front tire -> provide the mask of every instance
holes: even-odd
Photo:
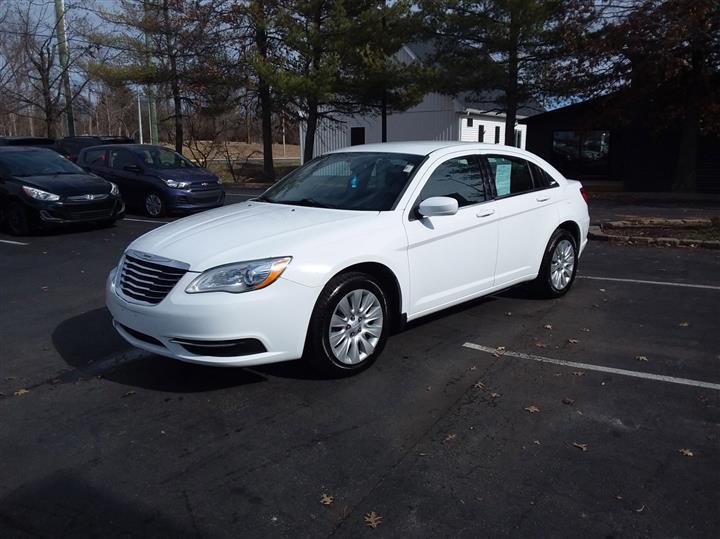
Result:
[[[166,206],[162,196],[156,192],[152,191],[147,193],[144,199],[144,208],[147,215],[154,218],[164,217],[166,210]]]
[[[304,356],[306,360],[314,369],[327,376],[336,377],[352,375],[368,368],[380,355],[386,343],[391,327],[386,296],[381,287],[373,277],[365,273],[353,272],[339,275],[334,278],[325,286],[314,308],[309,327]]]
[[[578,265],[578,252],[577,241],[569,231],[564,229],[558,229],[552,235],[545,252],[539,273],[533,284],[534,291],[541,297],[550,298],[557,298],[567,293],[573,285],[576,276]]]
[[[24,236],[30,234],[30,223],[28,213],[22,203],[18,201],[11,201],[6,209],[6,219],[9,232],[15,236]]]

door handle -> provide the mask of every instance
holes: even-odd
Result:
[[[492,209],[486,209],[488,210],[483,210],[477,213],[476,212],[476,217],[481,218],[490,216],[494,214],[496,210]]]
[[[537,197],[536,200],[538,202],[544,202],[549,200],[550,198],[550,196],[540,196],[542,197]]]

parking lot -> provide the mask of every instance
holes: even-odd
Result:
[[[148,536],[339,537],[713,537],[720,533],[720,251],[623,246],[589,242],[574,289],[559,301],[535,300],[519,287],[415,322],[390,340],[384,354],[372,368],[350,379],[322,380],[296,362],[246,369],[219,369],[180,363],[131,349],[113,330],[103,301],[105,278],[132,239],[162,223],[132,214],[112,228],[96,230],[82,228],[21,238],[0,234],[0,479],[0,537]],[[368,527],[363,517],[373,511],[382,518],[377,528]],[[232,192],[227,202],[244,200],[250,193]]]

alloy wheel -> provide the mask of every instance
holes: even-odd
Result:
[[[356,289],[345,295],[336,306],[331,318],[328,328],[329,343],[335,358],[342,363],[348,365],[355,365],[365,360],[372,354],[380,339],[383,328],[383,312],[381,304],[376,295],[367,289]]]
[[[575,251],[571,242],[567,239],[563,239],[557,243],[552,255],[550,276],[553,287],[559,291],[564,290],[571,282],[575,266]]]
[[[148,214],[153,217],[157,217],[161,215],[163,206],[162,200],[156,193],[151,193],[146,196],[145,201],[145,207]]]

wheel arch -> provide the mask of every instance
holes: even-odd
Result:
[[[555,230],[561,229],[566,230],[571,233],[576,242],[576,246],[579,250],[581,243],[581,233],[579,224],[574,221],[570,220],[566,220],[558,225]]]
[[[386,265],[378,262],[360,262],[344,268],[332,276],[328,281],[340,275],[351,272],[360,272],[365,273],[374,277],[378,280],[381,287],[388,297],[388,302],[391,318],[391,326],[393,330],[400,330],[404,324],[406,317],[402,311],[402,290],[398,279],[394,272]]]

